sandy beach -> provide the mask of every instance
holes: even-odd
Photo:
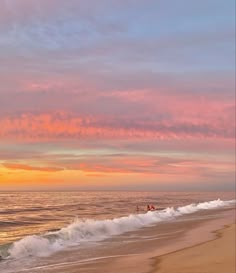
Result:
[[[235,223],[234,225],[226,226],[225,228],[215,232],[216,234],[216,239],[208,242],[203,243],[199,245],[188,248],[155,258],[154,269],[149,273],[224,273],[233,273],[236,271],[235,246]]]

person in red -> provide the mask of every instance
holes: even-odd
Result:
[[[151,210],[155,210],[155,209],[154,205],[151,205]]]

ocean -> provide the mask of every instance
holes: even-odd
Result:
[[[117,252],[113,255],[122,255],[140,253],[140,244],[152,245],[147,242],[153,241],[164,235],[154,228],[161,227],[165,224],[171,223],[171,227],[165,227],[166,232],[165,237],[170,238],[183,229],[178,229],[185,221],[202,220],[210,218],[214,219],[235,208],[235,192],[229,192],[103,192],[76,192],[0,192],[0,272],[44,272],[48,272],[63,259],[65,253],[71,253],[66,262],[72,263],[92,260],[98,258],[102,249],[103,255],[114,252],[114,245]],[[147,212],[147,204],[154,205],[157,210]],[[41,271],[45,266],[49,266],[46,271]]]

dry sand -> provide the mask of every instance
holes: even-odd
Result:
[[[235,224],[227,227],[221,230],[216,232],[216,239],[191,247],[184,249],[155,258],[154,269],[150,273],[236,273],[235,243],[236,245],[235,236]]]

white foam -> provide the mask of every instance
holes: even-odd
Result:
[[[230,205],[236,201],[223,201],[219,199],[213,201],[187,205],[176,209],[172,208],[167,208],[161,211],[150,211],[144,214],[132,214],[125,217],[103,220],[94,220],[88,219],[84,221],[78,220],[78,219],[68,226],[56,232],[52,232],[48,233],[43,236],[28,236],[18,241],[13,243],[9,250],[10,258],[19,258],[33,256],[47,256],[68,246],[77,245],[83,242],[94,241],[92,242],[100,241],[112,236],[121,234],[130,231],[132,231],[161,222],[171,220],[179,216],[192,213],[203,210],[218,208]]]
[[[13,243],[13,244],[9,251],[11,257],[16,258],[28,257],[32,256],[45,257],[51,254],[52,253],[62,249],[62,244],[59,244],[59,241],[51,242],[46,238],[39,236],[34,235],[32,236],[27,236],[20,240]]]

